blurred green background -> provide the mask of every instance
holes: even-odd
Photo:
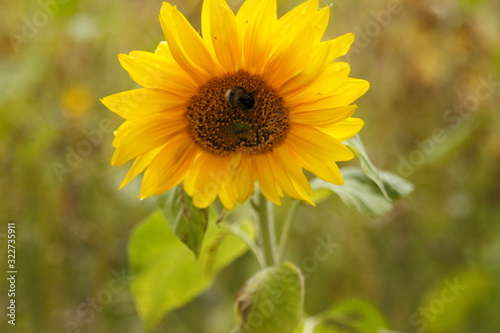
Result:
[[[381,218],[367,218],[344,207],[340,200],[327,201],[316,208],[303,206],[299,211],[291,241],[290,258],[304,269],[318,244],[318,236],[329,237],[337,245],[334,252],[307,274],[305,311],[312,315],[353,296],[373,303],[385,314],[392,329],[403,332],[496,332],[500,326],[500,113],[500,1],[469,0],[385,1],[320,1],[322,6],[332,4],[331,20],[325,38],[332,38],[354,30],[358,38],[346,60],[352,64],[352,76],[369,80],[372,88],[358,102],[357,116],[367,122],[361,134],[375,165],[409,179],[417,185],[413,194],[398,202],[391,213]],[[112,131],[123,121],[100,104],[98,98],[137,87],[117,62],[116,54],[137,50],[153,51],[163,36],[157,19],[161,1],[42,0],[38,1],[1,1],[0,89],[0,217],[0,332],[139,332],[141,328],[127,284],[127,241],[133,227],[157,206],[154,198],[137,201],[139,179],[121,191],[116,190],[128,168],[110,167]],[[237,291],[257,267],[249,253],[223,272],[212,289],[185,307],[169,315],[157,332],[227,332],[233,323],[232,301]],[[7,222],[16,221],[17,239],[17,326],[7,325],[6,240]],[[195,27],[199,29],[200,1],[174,1]],[[302,1],[278,1],[280,15]],[[242,1],[234,0],[228,2],[236,10]]]

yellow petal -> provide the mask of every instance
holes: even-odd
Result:
[[[273,167],[269,171],[272,175],[277,187],[293,198],[300,200],[306,200],[310,199],[303,189],[299,189],[299,191],[294,187],[294,183],[289,177],[285,170],[272,155],[269,155],[270,160],[269,164]]]
[[[273,48],[277,26],[276,9],[276,0],[246,0],[242,5],[239,10],[236,17],[239,28],[242,34],[243,42],[243,50],[245,64],[244,69],[253,74],[261,73],[261,72]]]
[[[220,188],[219,191],[218,195],[220,200],[223,205],[227,210],[231,210],[235,205],[238,197],[237,193],[233,187],[228,184],[229,185]]]
[[[169,142],[178,134],[186,131],[186,123],[185,119],[171,119],[171,117],[158,114],[150,116],[144,123],[138,123],[126,133],[117,137],[116,150],[112,158],[112,165],[122,165],[132,159]]]
[[[307,86],[316,80],[325,70],[330,63],[335,59],[343,55],[347,52],[354,40],[354,34],[349,33],[335,39],[320,43],[314,52],[308,65],[299,73],[282,85],[279,92],[283,95],[291,94],[294,92]]]
[[[315,29],[311,26],[306,26],[299,32],[298,36],[294,34],[287,34],[281,38],[281,42],[276,50],[266,65],[263,71],[263,75],[266,80],[272,84],[274,88],[278,89],[281,85],[302,70],[307,64],[311,56],[311,50],[314,44],[314,39]]]
[[[349,50],[351,46],[354,41],[355,37],[353,33],[347,33],[332,40],[326,41],[319,44],[324,46],[325,48],[328,43],[330,46],[330,52],[327,52],[326,57],[328,63],[340,57],[345,55]],[[318,52],[322,52],[321,48]]]
[[[112,111],[124,118],[127,119],[139,121],[150,115],[161,112],[167,112],[173,116],[181,115],[185,108],[186,100],[179,96],[163,90],[157,90],[142,88],[122,92],[117,94],[111,95],[101,99],[102,103]]]
[[[320,42],[328,24],[329,18],[329,7],[326,7],[318,11],[317,1],[310,1],[298,6],[278,20],[278,36],[276,44],[277,45],[281,44],[284,37],[289,36],[286,38],[300,38],[299,32],[305,27],[311,28],[311,40],[313,44],[319,43]],[[311,52],[315,49],[311,47],[308,51]]]
[[[192,166],[184,181],[184,188],[187,194],[193,196],[193,201],[196,206],[200,208],[204,208],[208,206],[214,201],[220,190],[220,188],[226,186],[231,180],[232,175],[231,166],[231,158],[227,156],[217,156],[205,153],[202,153]]]
[[[258,180],[260,190],[265,197],[277,205],[281,205],[280,192],[277,187],[276,180],[271,172],[273,165],[270,163],[268,154],[260,154],[255,156],[253,162],[255,162],[253,166]]]
[[[363,120],[356,118],[348,118],[343,121],[333,125],[332,126],[318,127],[317,128],[324,133],[340,141],[344,141],[349,139],[355,135],[360,131],[364,124]]]
[[[122,138],[126,135],[134,128],[139,124],[137,122],[129,121],[125,121],[120,125],[118,129],[114,131],[114,138],[112,142],[112,147],[117,147]]]
[[[252,157],[247,155],[237,154],[236,157],[240,159],[237,167],[232,167],[234,174],[232,175],[232,179],[226,186],[222,186],[219,192],[219,198],[226,209],[232,209],[236,202],[244,202],[253,193],[256,179],[256,175],[252,168]]]
[[[243,154],[234,154],[230,156],[220,157],[205,153],[201,153],[199,157],[191,167],[186,177],[183,185],[185,190],[188,195],[193,196],[198,195],[197,204],[204,205],[208,202],[212,202],[215,198],[213,194],[218,194],[221,201],[227,209],[231,209],[235,203],[247,190],[246,182],[252,178],[247,171],[250,164],[249,162],[243,162]],[[206,191],[212,192],[207,196]],[[245,181],[241,182],[243,176]]]
[[[203,42],[199,34],[193,28],[182,14],[173,6],[164,2],[161,9],[160,22],[167,42],[173,57],[182,68],[200,83],[203,83],[212,76],[218,76],[224,73],[219,64],[215,61]]]
[[[203,2],[202,17],[202,26],[203,38],[209,49],[212,49],[220,64],[229,72],[234,72],[242,67],[241,39],[237,29],[237,25],[235,15],[229,7],[225,0],[207,0]]]
[[[130,75],[135,82],[146,88],[166,90],[180,95],[196,93],[197,87],[194,81],[184,73],[177,65],[167,61],[164,57],[153,53],[134,51],[128,55],[122,54],[118,55],[119,61],[124,68]]]
[[[187,194],[192,197],[194,193],[195,184],[197,175],[201,170],[201,166],[197,161],[203,154],[204,153],[200,153],[197,158],[196,157],[187,173],[183,183],[183,188],[186,193]]]
[[[288,190],[284,187],[285,192],[286,192],[293,197],[300,200],[304,200],[312,204],[313,203],[308,194],[314,194],[309,182],[303,173],[301,165],[291,157],[286,149],[281,146],[275,149],[274,149],[273,153],[277,160],[280,164],[283,169],[284,173],[289,179],[292,189]]]
[[[151,162],[158,154],[162,150],[164,146],[160,146],[138,157],[137,157],[124,179],[120,185],[118,189],[122,188],[126,185],[146,168]]]
[[[289,11],[278,20],[278,26],[280,31],[287,29],[303,22],[308,21],[308,19],[313,13],[317,12],[319,5],[319,0],[309,0],[297,6]]]
[[[257,179],[253,168],[252,157],[244,156],[241,162],[240,167],[237,172],[232,183],[232,186],[238,188],[238,202],[244,202],[254,192],[255,184]]]
[[[336,62],[329,65],[323,74],[315,81],[306,88],[296,92],[296,93],[286,96],[284,100],[285,105],[290,109],[300,104],[313,102],[329,96],[334,93],[347,78],[350,72],[350,64],[343,62]]]
[[[313,191],[307,179],[303,173],[302,168],[297,162],[292,159],[288,152],[281,146],[274,149],[273,153],[277,160],[286,171],[286,174],[298,184],[301,188],[312,195]]]
[[[162,57],[168,62],[177,64],[177,63],[173,57],[168,45],[169,44],[165,41],[161,41],[158,45],[157,48],[154,53]]]
[[[348,106],[350,104],[356,100],[368,90],[369,84],[367,81],[358,79],[347,78],[334,93],[330,94],[323,98],[319,98],[315,101],[311,103],[297,105],[293,108],[294,112],[299,112],[330,109],[334,109]]]
[[[224,183],[219,190],[219,199],[226,209],[232,209],[237,201],[243,202],[248,196],[245,196],[248,191],[247,184],[248,186],[248,181],[252,179],[251,175],[247,172],[249,164],[244,162],[243,154],[238,153],[231,155],[227,170],[229,174],[230,180]],[[242,201],[240,197],[245,197]],[[244,174],[242,179],[242,173]]]
[[[305,169],[311,172],[318,177],[328,182],[336,184],[342,184],[343,180],[342,176],[335,162],[331,161],[327,161],[320,156],[316,154],[312,154],[303,147],[295,146],[290,143],[286,143],[281,146],[288,151],[294,160],[301,164]]]
[[[271,166],[268,170],[275,182],[277,189],[280,189],[292,197],[299,200],[304,200],[312,203],[310,198],[305,189],[306,187],[312,194],[312,191],[307,180],[303,174],[299,165],[291,159],[286,157],[286,152],[277,153],[273,151],[273,153],[266,154],[269,165]],[[297,182],[302,182],[302,186]]]
[[[188,135],[179,135],[175,140],[165,146],[155,157],[147,168],[143,178],[140,197],[145,198],[151,195],[158,195],[178,185],[183,179],[194,159],[196,155],[197,148]]]
[[[346,161],[352,159],[354,156],[352,152],[343,144],[337,140],[310,126],[298,124],[291,124],[290,131],[285,142],[292,146],[293,146],[302,151],[306,154],[327,161]]]
[[[290,112],[289,118],[291,123],[302,124],[317,127],[326,127],[331,126],[348,118],[353,114],[357,107],[356,105],[352,105],[344,107],[335,108],[329,109],[322,109],[316,110],[310,105],[300,105]]]
[[[361,96],[366,93],[369,88],[369,82],[364,80],[351,78],[347,78],[343,83],[336,91],[333,95],[327,98],[322,103],[326,105],[327,104],[331,107],[336,107],[345,106],[350,104],[356,100]]]

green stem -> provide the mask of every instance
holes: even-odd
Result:
[[[265,268],[266,267],[264,258],[263,254],[261,250],[257,245],[252,238],[251,238],[237,226],[232,225],[230,226],[226,226],[227,230],[231,233],[239,238],[248,245],[250,249],[254,255],[261,269]]]
[[[279,241],[279,262],[283,262],[285,258],[288,245],[288,241],[291,227],[293,223],[294,219],[296,215],[296,212],[301,202],[298,200],[294,200],[290,206],[289,210],[283,225]]]
[[[260,245],[264,254],[264,258],[266,267],[273,266],[277,263],[277,251],[274,222],[273,209],[272,203],[267,200],[261,193],[259,196],[259,202],[257,208],[259,219],[259,227]]]

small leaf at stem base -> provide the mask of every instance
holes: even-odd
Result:
[[[237,316],[239,321],[238,325],[234,332],[241,333],[292,332],[299,324],[302,318],[303,296],[304,298],[303,278],[302,274],[296,266],[290,263],[285,263],[278,266],[269,267],[259,272],[249,279],[238,295],[235,302]]]
[[[196,258],[199,256],[201,246],[208,224],[208,213],[206,209],[201,209],[194,206],[192,198],[186,195],[180,186],[168,191],[168,192],[159,199],[159,204],[162,212],[170,226],[179,240],[187,246],[194,254]]]

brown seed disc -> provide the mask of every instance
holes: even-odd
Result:
[[[188,120],[190,134],[197,145],[206,151],[218,155],[228,155],[235,152],[244,153],[265,153],[282,144],[286,137],[289,127],[287,110],[283,104],[282,100],[273,88],[266,84],[264,80],[258,75],[253,75],[245,71],[240,71],[211,79],[204,85],[200,87],[196,95],[192,96],[187,105],[187,110],[185,114]],[[241,103],[229,100],[227,96],[231,95],[233,99],[238,98],[239,94],[229,94],[230,91],[244,91]],[[249,98],[254,100],[254,103],[249,103]],[[251,108],[244,107],[251,104]]]

